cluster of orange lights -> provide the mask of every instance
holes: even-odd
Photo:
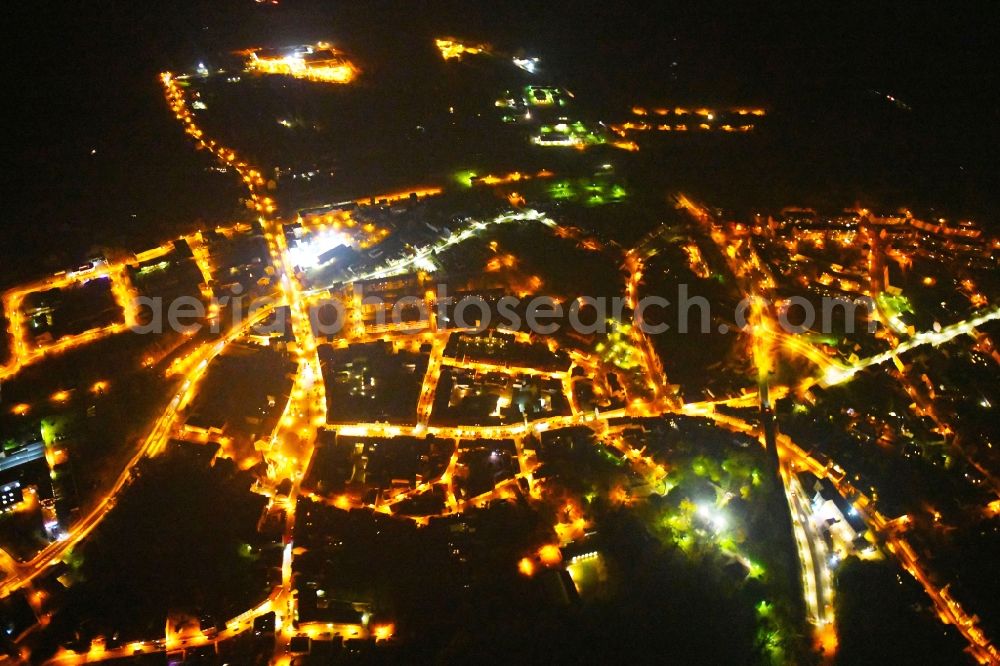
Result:
[[[22,367],[32,364],[48,355],[62,352],[123,331],[137,323],[138,315],[137,296],[123,269],[126,262],[103,266],[86,272],[61,272],[32,284],[9,290],[3,296],[3,310],[9,313],[9,332],[12,339],[12,358],[6,366],[0,367],[0,378],[15,375]],[[77,334],[64,336],[54,341],[44,342],[40,339],[33,339],[27,329],[25,316],[21,309],[25,296],[35,292],[71,288],[97,278],[108,278],[115,303],[121,310],[124,320],[87,330]]]
[[[610,143],[612,146],[625,151],[630,152],[635,152],[639,150],[639,145],[634,141],[615,141]]]
[[[370,222],[360,224],[347,210],[334,212],[302,216],[297,217],[298,223],[311,232],[320,233],[328,231],[335,231],[339,232],[348,230],[353,232],[353,239],[361,249],[367,249],[376,245],[389,236],[390,232],[387,228],[380,227]]]
[[[710,270],[704,261],[699,248],[694,242],[689,242],[683,248],[688,258],[689,267],[694,274],[701,278],[705,279],[709,278],[711,274]]]
[[[52,394],[51,399],[52,402],[60,403],[64,403],[68,401],[71,395],[71,392],[67,390],[59,390]]]
[[[562,562],[562,553],[559,546],[554,544],[547,544],[540,547],[534,555],[521,558],[518,562],[517,566],[519,573],[527,577],[531,577],[538,571],[539,567],[551,568],[558,567]]]
[[[497,175],[489,174],[485,176],[475,178],[474,183],[481,184],[492,186],[519,182],[523,180],[529,180],[533,178],[547,178],[551,177],[555,174],[547,169],[542,169],[535,174],[525,173],[517,171],[502,175]]]
[[[516,266],[517,262],[517,258],[512,254],[508,254],[498,255],[491,258],[486,264],[485,269],[488,272],[496,272],[506,268],[508,269]]]
[[[520,208],[527,205],[527,201],[524,196],[519,193],[515,191],[510,193],[506,197],[511,206]]]
[[[646,132],[650,131],[671,132],[685,132],[691,130],[711,131],[714,127],[708,122],[703,122],[696,124],[678,123],[673,125],[664,123],[656,124],[641,122],[627,122],[619,124],[614,124],[609,126],[611,130],[620,136],[624,137],[630,132]],[[724,132],[748,132],[754,129],[754,124],[743,124],[739,125],[723,124],[717,128]],[[630,149],[615,143],[616,147]]]
[[[423,187],[420,188],[397,192],[377,195],[356,199],[355,203],[362,205],[388,203],[395,203],[406,200],[417,199],[440,195],[444,190],[439,187]]]
[[[446,60],[453,59],[460,59],[465,55],[474,55],[488,53],[490,49],[489,45],[483,44],[466,44],[452,38],[437,38],[435,43],[441,54],[442,58]]]
[[[562,543],[566,543],[583,537],[588,524],[580,508],[573,501],[567,501],[560,512],[560,521],[554,527],[556,533]]]
[[[718,129],[724,132],[748,132],[754,130],[754,124],[743,121],[737,124],[726,123],[719,125],[712,124],[719,119],[719,113],[711,109],[705,108],[690,109],[683,107],[647,109],[641,106],[634,106],[631,111],[634,115],[642,117],[651,116],[674,117],[675,123],[663,122],[631,121],[610,125],[610,129],[621,137],[625,137],[630,132],[648,132],[652,131],[667,132],[708,131]],[[726,111],[731,116],[740,116],[744,118],[765,116],[765,109],[736,107]]]
[[[372,631],[372,635],[377,642],[387,641],[392,638],[395,632],[395,626],[392,624],[375,625]]]
[[[656,108],[650,109],[640,106],[635,106],[631,108],[633,114],[639,116],[655,115],[662,116],[666,116],[671,115],[678,116],[697,115],[712,121],[718,113],[710,109],[704,108],[690,109],[678,106],[672,109],[668,108]],[[766,115],[766,110],[759,108],[752,108],[736,107],[728,110],[728,113],[741,116],[753,116],[762,117]]]
[[[321,41],[315,46],[315,50],[310,55],[317,57],[309,58],[297,54],[269,57],[261,57],[255,49],[248,52],[249,58],[247,62],[248,69],[261,73],[283,75],[318,82],[338,84],[348,84],[356,79],[361,71],[342,52]],[[318,54],[325,54],[329,56],[322,60]]]

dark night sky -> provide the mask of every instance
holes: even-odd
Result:
[[[112,244],[133,231],[158,238],[182,220],[197,216],[208,193],[171,183],[196,171],[181,139],[164,129],[169,124],[155,76],[165,68],[184,69],[200,58],[256,42],[291,43],[330,37],[370,62],[405,62],[407,50],[439,34],[479,38],[510,50],[522,47],[543,57],[556,76],[597,107],[626,108],[635,101],[678,100],[764,103],[787,122],[774,147],[788,157],[773,168],[788,169],[804,158],[836,182],[840,173],[859,172],[862,178],[891,181],[892,190],[930,198],[949,211],[978,213],[988,225],[1000,208],[997,156],[1000,116],[997,46],[1000,29],[995,2],[974,2],[923,11],[909,3],[886,3],[878,10],[840,2],[819,11],[737,8],[731,3],[476,2],[468,0],[429,2],[314,2],[283,0],[279,7],[258,6],[251,0],[203,0],[195,2],[22,2],[8,22],[15,37],[7,51],[16,68],[5,86],[6,105],[16,118],[6,128],[13,145],[8,155],[8,182],[15,187],[0,224],[0,274],[51,254],[61,238],[68,253],[100,238]],[[871,90],[890,93],[913,107],[908,114],[889,109]]]

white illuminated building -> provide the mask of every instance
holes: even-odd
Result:
[[[300,241],[288,249],[288,256],[292,265],[300,269],[309,269],[318,267],[322,264],[321,257],[328,252],[336,248],[350,244],[350,238],[341,232],[333,231],[326,231],[309,238]]]

